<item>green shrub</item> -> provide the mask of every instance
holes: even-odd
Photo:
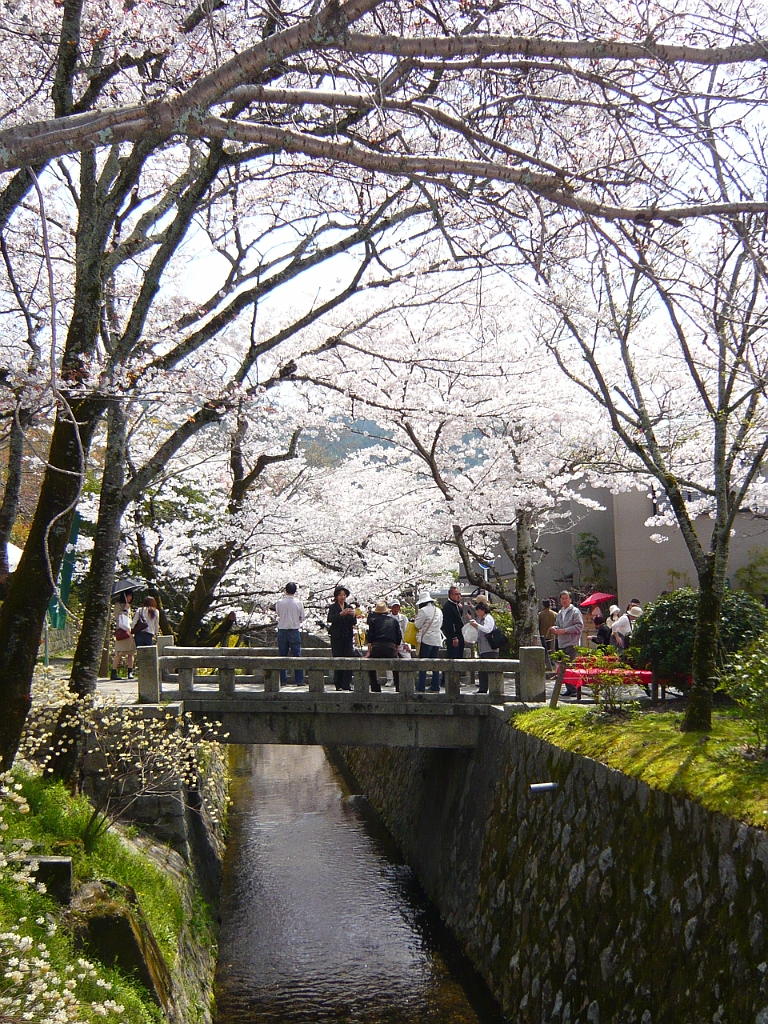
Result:
[[[768,745],[768,635],[765,635],[731,657],[720,679],[719,688],[726,692],[740,707],[742,716],[751,726],[755,734],[756,744],[760,750]]]
[[[93,809],[84,796],[73,797],[60,782],[45,781],[40,777],[16,772],[16,776],[30,808],[29,814],[6,813],[4,838],[11,841],[24,839],[31,841],[31,854],[72,856],[76,882],[107,877],[135,889],[164,956],[171,965],[175,962],[179,934],[183,920],[182,902],[172,877],[146,858],[128,849],[116,834],[109,832],[100,833],[87,852],[84,838]]]
[[[692,589],[680,589],[648,605],[633,629],[628,650],[628,658],[638,668],[656,667],[662,676],[681,686],[691,673],[696,620],[698,605],[698,592]],[[725,596],[721,616],[719,638],[719,656],[721,663],[755,639],[768,629],[768,613],[762,605],[745,593],[728,591]]]

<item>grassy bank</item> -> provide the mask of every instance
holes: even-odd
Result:
[[[515,716],[512,726],[570,751],[599,760],[609,766],[646,782],[652,787],[687,796],[708,808],[763,828],[768,827],[768,760],[744,757],[753,739],[752,732],[734,711],[714,713],[712,733],[680,733],[681,713],[635,713],[628,717],[614,718],[598,715],[586,708],[571,706],[555,710],[543,709]]]
[[[62,907],[24,878],[10,863],[0,874],[0,961],[4,962],[6,984],[0,987],[0,1010],[23,1019],[42,1020],[120,1021],[129,1024],[147,1024],[164,1019],[160,1010],[142,986],[119,970],[82,959],[89,954],[78,952],[61,925]],[[15,801],[3,802],[3,846],[6,851],[16,850],[28,856],[43,855],[71,856],[76,882],[106,878],[134,888],[169,967],[175,962],[179,933],[183,923],[182,899],[172,878],[142,855],[127,848],[115,833],[102,834],[86,847],[84,837],[92,806],[83,798],[73,798],[61,784],[44,783],[41,778],[15,774]]]

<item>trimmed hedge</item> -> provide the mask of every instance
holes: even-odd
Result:
[[[698,604],[698,591],[686,588],[664,596],[648,606],[633,628],[627,654],[633,665],[638,668],[656,667],[661,676],[681,684],[691,675],[694,638]],[[768,629],[768,611],[757,601],[742,591],[728,591],[725,596],[721,617],[719,639],[719,659],[723,662]]]

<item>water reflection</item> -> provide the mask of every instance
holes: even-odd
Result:
[[[448,935],[364,797],[351,794],[340,773],[317,747],[266,746],[232,749],[233,804],[222,901],[222,925],[217,983],[218,1024],[312,1022],[316,1024],[430,1024],[500,1024],[504,1020],[484,985]]]

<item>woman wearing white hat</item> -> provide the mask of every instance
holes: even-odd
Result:
[[[417,631],[417,640],[420,645],[418,654],[419,658],[438,658],[442,643],[442,635],[441,628],[443,619],[442,612],[435,604],[431,594],[423,591],[417,598],[417,613],[414,621]],[[440,671],[433,671],[430,692],[440,692]],[[425,692],[426,686],[426,671],[420,671],[416,688],[416,692]]]
[[[628,642],[627,639],[632,631],[632,624],[637,615],[642,614],[642,609],[637,609],[632,608],[627,612],[619,616],[613,624],[611,628],[611,643],[619,650],[625,650]],[[636,611],[636,615],[631,614]]]

